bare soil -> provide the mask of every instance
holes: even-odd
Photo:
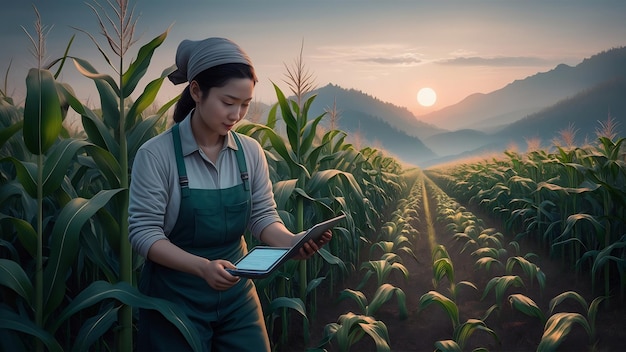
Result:
[[[452,339],[452,323],[441,307],[432,304],[422,311],[418,311],[420,296],[434,289],[432,278],[431,254],[426,235],[425,221],[412,224],[422,236],[413,241],[415,253],[419,262],[407,255],[400,254],[410,274],[408,281],[400,273],[393,273],[388,282],[405,291],[409,313],[408,319],[401,320],[395,296],[375,314],[375,318],[384,322],[388,328],[391,351],[435,351],[435,341]],[[491,313],[484,323],[498,335],[498,341],[485,332],[477,331],[469,339],[465,351],[480,347],[493,351],[535,351],[541,339],[544,327],[539,320],[512,309],[506,302],[501,310]],[[460,253],[459,244],[453,242],[452,236],[441,223],[435,223],[437,243],[445,245],[452,259],[455,270],[456,281],[470,281],[478,287],[478,292],[466,286],[461,289],[457,299],[461,324],[470,318],[481,319],[495,300],[492,291],[485,299],[481,299],[486,284],[492,277],[504,275],[504,269],[492,266],[490,273],[474,270],[474,260],[469,253]],[[572,268],[550,259],[549,254],[532,243],[521,243],[521,253],[537,253],[538,259],[533,260],[546,275],[546,286],[542,293],[536,282],[531,286],[527,277],[520,273],[526,287],[511,287],[505,296],[515,293],[521,293],[533,299],[544,312],[548,313],[550,299],[566,291],[576,291],[590,302],[600,293],[592,294],[589,273],[575,275]],[[558,351],[622,351],[626,349],[626,310],[617,293],[599,312],[596,320],[597,334],[595,341],[591,341],[586,331],[576,324],[559,346]],[[311,342],[306,346],[298,342],[297,336],[302,336],[301,321],[290,324],[290,342],[288,347],[278,349],[284,351],[303,351],[314,346],[322,337],[325,325],[337,321],[339,316],[348,312],[361,313],[358,305],[351,299],[337,300],[338,290],[333,297],[319,297],[319,307],[317,313],[310,323]],[[475,207],[466,207],[485,222],[486,227],[493,227],[502,232],[503,227],[499,222]],[[353,346],[352,351],[377,351],[371,338],[365,336]],[[346,281],[344,287],[356,289],[365,272],[357,272]],[[368,297],[373,297],[377,285],[375,278],[370,278],[369,283],[361,291]],[[565,302],[558,306],[560,311],[585,313],[576,305]],[[448,282],[444,280],[436,290],[447,295]],[[329,351],[337,351],[337,345],[332,342],[323,347]],[[435,204],[435,199],[430,199],[430,205]]]

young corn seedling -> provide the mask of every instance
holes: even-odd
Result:
[[[472,283],[468,281],[462,281],[457,283],[455,280],[455,276],[453,263],[447,252],[447,251],[443,245],[438,245],[433,252],[433,285],[436,289],[444,277],[449,281],[449,290],[455,300],[458,294],[458,286],[468,286],[477,290],[477,287]]]
[[[403,290],[390,284],[385,283],[377,289],[371,302],[368,303],[366,296],[361,291],[348,289],[344,289],[340,295],[339,300],[347,298],[351,298],[356,301],[360,308],[363,315],[373,317],[382,305],[391,299],[394,293],[396,294],[400,315],[400,319],[406,319],[408,316],[408,312],[406,304],[406,296]]]
[[[529,278],[530,282],[530,287],[533,288],[533,281],[536,280],[540,287],[542,293],[544,289],[546,281],[546,277],[542,270],[535,264],[531,262],[525,257],[515,256],[508,259],[506,264],[505,271],[507,275],[512,275],[514,268],[517,264]]]
[[[333,323],[327,324],[324,330],[324,336],[318,346],[319,351],[333,340],[337,343],[339,352],[345,352],[350,351],[351,347],[363,338],[366,334],[371,337],[375,344],[377,351],[382,352],[387,351],[391,351],[389,344],[389,337],[387,327],[384,323],[369,316],[357,315],[351,312],[339,316],[338,323]]]
[[[511,287],[524,287],[523,280],[519,276],[513,275],[504,275],[506,276],[495,277],[490,280],[487,284],[483,293],[481,300],[485,298],[489,293],[493,289],[495,293],[495,300],[496,302],[494,306],[496,308],[501,308],[506,291]]]
[[[540,342],[537,351],[554,351],[565,339],[575,324],[581,325],[585,330],[589,337],[590,344],[593,344],[596,339],[596,329],[595,324],[598,310],[601,303],[606,297],[602,296],[596,297],[589,305],[581,295],[573,291],[567,291],[551,299],[549,306],[549,310],[551,314],[545,325],[543,334]],[[552,314],[558,305],[566,300],[573,300],[579,303],[585,315],[575,312],[560,312]]]
[[[405,279],[409,279],[408,278],[409,273],[407,268],[402,264],[396,261],[392,261],[385,259],[380,260],[363,262],[360,269],[366,269],[367,271],[364,276],[364,277],[357,287],[357,289],[361,289],[367,282],[372,275],[376,275],[377,281],[377,286],[382,286],[386,281],[390,274],[395,270],[400,271],[403,275]]]
[[[470,337],[477,331],[483,331],[491,335],[499,344],[499,338],[493,329],[488,328],[484,321],[476,319],[468,319],[465,323],[461,324],[454,332],[454,336],[452,340],[444,340],[435,342],[435,350],[443,352],[460,352],[464,350]],[[487,351],[485,348],[474,348],[472,352]]]

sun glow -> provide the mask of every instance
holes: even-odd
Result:
[[[417,94],[417,100],[419,104],[425,107],[429,107],[435,104],[437,97],[436,92],[431,88],[426,87],[421,89],[420,89]]]

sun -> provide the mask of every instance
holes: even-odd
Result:
[[[431,88],[426,87],[421,89],[420,89],[417,94],[417,100],[419,104],[425,107],[429,107],[435,104],[437,97],[436,92]]]

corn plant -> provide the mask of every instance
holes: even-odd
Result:
[[[573,291],[566,291],[551,299],[549,303],[549,312],[552,314],[546,323],[544,328],[544,332],[538,347],[538,351],[551,351],[556,349],[567,336],[574,324],[579,324],[584,328],[588,335],[590,340],[590,344],[593,344],[596,339],[596,330],[595,323],[600,304],[606,298],[601,296],[594,299],[591,303],[587,304],[586,300],[579,294]],[[580,304],[582,310],[582,314],[577,312],[560,312],[554,313],[557,306],[566,300],[572,300]]]
[[[508,275],[512,275],[516,264],[519,266],[528,277],[530,282],[530,287],[533,288],[533,282],[536,280],[539,285],[542,292],[544,290],[546,282],[546,277],[542,270],[535,264],[529,261],[526,256],[524,257],[516,256],[514,257],[509,257],[506,264],[505,269],[505,273]]]
[[[626,234],[619,241],[615,242],[601,250],[592,250],[585,252],[576,265],[579,266],[583,263],[588,260],[592,261],[591,277],[592,281],[592,287],[596,287],[596,281],[600,271],[607,269],[612,261],[615,265],[619,274],[620,286],[620,296],[623,301],[626,284],[626,260],[620,254],[620,250],[626,247]],[[607,289],[607,279],[605,276],[605,292]]]
[[[508,297],[508,300],[512,308],[525,314],[532,317],[538,318],[542,324],[546,324],[546,318],[544,313],[532,299],[522,294],[513,294]]]
[[[346,298],[351,298],[357,303],[363,315],[373,317],[381,306],[392,298],[392,297],[395,292],[397,298],[400,315],[399,316],[400,319],[406,319],[408,316],[408,312],[406,304],[406,296],[403,290],[390,284],[386,283],[377,288],[370,303],[366,296],[361,291],[348,289],[344,289],[339,296],[339,300],[342,300]]]
[[[386,351],[391,351],[389,344],[389,337],[387,328],[384,322],[380,321],[368,316],[359,315],[349,312],[339,317],[338,322],[327,324],[324,330],[324,337],[317,347],[320,348],[334,341],[337,343],[339,351],[344,352],[350,351],[351,347],[367,335],[373,340],[376,346],[376,350],[381,352]]]
[[[502,276],[491,278],[487,284],[483,292],[481,300],[485,299],[491,290],[493,289],[495,296],[495,307],[501,307],[504,300],[504,296],[507,290],[511,287],[524,287],[524,282],[519,276],[515,275],[506,275]]]
[[[396,260],[380,259],[382,260],[375,260],[367,261],[361,264],[361,270],[367,270],[363,278],[357,287],[357,289],[361,289],[367,283],[371,276],[375,275],[378,287],[382,286],[387,280],[390,274],[394,271],[399,271],[405,279],[408,279],[409,272],[405,266]]]
[[[434,303],[438,304],[444,311],[447,315],[451,321],[453,330],[454,330],[458,327],[460,323],[458,306],[454,301],[442,294],[436,291],[429,291],[420,297],[419,307],[419,311],[423,311],[425,309],[430,305]]]
[[[454,299],[456,299],[458,295],[458,288],[461,286],[467,286],[476,290],[478,290],[474,284],[468,281],[462,281],[457,283],[455,280],[454,265],[444,245],[438,245],[432,255],[433,265],[432,263],[433,271],[433,279],[432,279],[435,290],[444,277],[448,280],[449,285],[448,289]]]
[[[492,329],[488,328],[484,321],[476,319],[469,319],[462,324],[454,331],[454,335],[452,340],[435,341],[435,351],[447,352],[462,351],[464,350],[471,335],[478,331],[482,331],[487,333],[490,335],[499,343],[498,335]],[[484,351],[488,351],[484,348],[474,348],[472,352]]]
[[[96,16],[103,34],[116,60],[112,60],[104,49],[92,35],[85,31],[78,29],[88,35],[117,77],[99,72],[85,60],[74,57],[73,61],[78,71],[86,77],[93,80],[98,90],[102,106],[102,119],[90,113],[86,113],[87,109],[82,107],[81,116],[89,139],[113,155],[119,163],[119,171],[114,174],[119,183],[119,187],[124,190],[112,205],[113,212],[119,235],[112,246],[118,250],[119,268],[119,280],[131,283],[135,281],[133,270],[133,254],[127,239],[128,231],[128,200],[129,172],[134,156],[140,145],[156,133],[155,126],[164,115],[165,111],[173,104],[175,100],[170,101],[157,115],[143,119],[142,114],[153,102],[163,81],[174,68],[170,67],[158,78],[151,81],[131,106],[126,106],[126,101],[135,90],[139,82],[146,72],[155,51],[163,42],[167,35],[167,31],[158,36],[140,49],[135,60],[127,64],[126,59],[128,51],[135,42],[134,35],[137,19],[133,17],[133,11],[129,9],[127,1],[118,0],[115,7],[110,3],[115,15],[112,19],[100,4],[88,5]],[[120,346],[132,346],[132,308],[127,306],[121,308]]]
[[[417,260],[416,256],[412,249],[412,244],[407,235],[411,236],[414,230],[411,226],[398,215],[396,214],[393,219],[382,226],[378,237],[380,240],[370,246],[370,258],[375,251],[378,250],[383,253],[396,253],[403,252]]]

